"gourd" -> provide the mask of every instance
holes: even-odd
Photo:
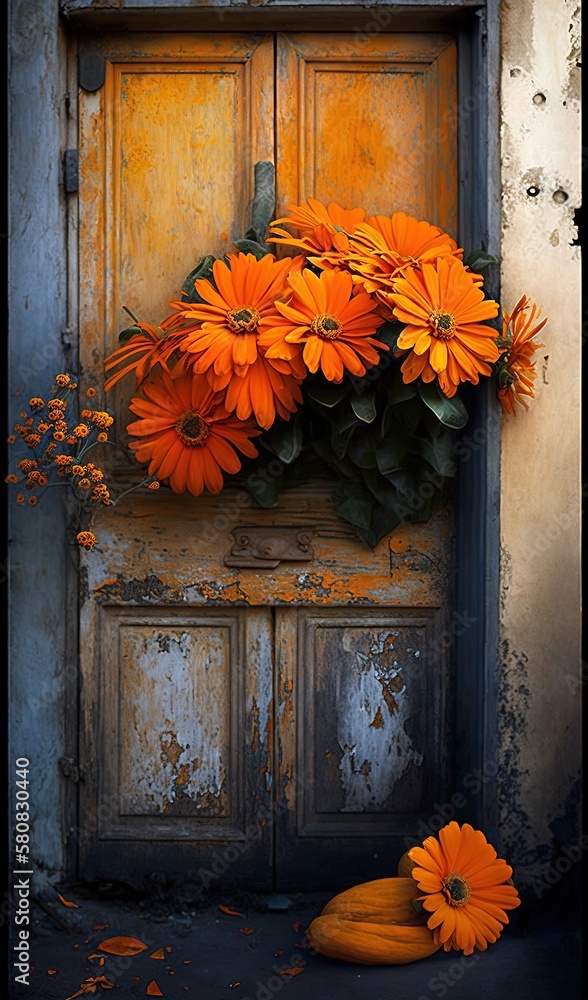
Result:
[[[412,876],[412,869],[416,866],[415,862],[410,859],[408,851],[403,854],[398,863],[397,870],[397,876],[409,878]]]
[[[310,944],[318,952],[326,956],[349,962],[373,965],[403,964],[425,958],[437,951],[440,945],[434,943],[433,934],[425,924],[425,915],[417,912],[412,904],[418,889],[413,879],[396,877],[363,883],[339,894],[328,902],[320,915],[312,921],[306,933]]]

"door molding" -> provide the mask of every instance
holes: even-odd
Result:
[[[500,428],[498,404],[489,385],[486,392],[478,390],[468,401],[471,420],[467,436],[472,442],[467,459],[461,463],[457,494],[457,608],[468,616],[469,625],[453,649],[457,704],[456,741],[460,747],[460,778],[496,759],[499,570]],[[459,80],[459,231],[462,245],[498,254],[500,244],[499,115],[499,0],[451,0],[437,4],[399,0],[393,8],[377,7],[381,16],[390,13],[387,30],[454,30],[458,38]],[[261,10],[231,11],[213,3],[189,12],[165,0],[147,7],[128,0],[123,10],[96,10],[91,0],[63,0],[61,8],[71,41],[71,80],[74,75],[77,26],[87,28],[194,30],[236,31],[241,30],[320,30],[332,26],[333,5],[308,0],[294,8],[279,1]],[[461,817],[485,828],[489,840],[496,836],[495,784],[491,776],[478,796],[471,796]],[[343,7],[336,5],[338,30],[354,30],[370,24],[371,11],[353,0]],[[76,787],[69,786],[64,798],[64,829],[75,847],[79,805]],[[65,754],[78,759],[74,713],[68,708]],[[77,590],[78,567],[69,559],[66,585],[69,596]],[[74,225],[69,238],[69,274],[78,274]],[[72,654],[78,643],[76,618],[64,626]],[[78,678],[70,672],[69,707],[78,701]],[[76,851],[66,851],[67,875],[77,875]],[[485,281],[490,294],[498,295],[498,273]]]

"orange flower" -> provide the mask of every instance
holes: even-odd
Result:
[[[341,254],[348,253],[350,248],[349,235],[354,233],[357,227],[365,218],[365,211],[360,208],[347,210],[332,202],[326,207],[318,200],[309,197],[304,205],[296,206],[288,206],[289,215],[275,220],[270,224],[269,239],[276,243],[299,247],[311,262],[321,267],[331,267],[339,263]],[[300,238],[294,238],[286,231],[280,228],[281,224],[289,224],[300,232]]]
[[[137,322],[137,326],[142,330],[142,334],[136,334],[107,357],[104,363],[104,370],[111,373],[105,380],[104,387],[107,391],[126,375],[134,370],[136,377],[136,384],[140,385],[154,367],[159,364],[167,370],[170,359],[179,346],[179,341],[184,338],[169,334],[161,327],[156,327],[147,323]],[[87,390],[87,396],[96,395],[95,390]],[[125,366],[115,371],[121,363]]]
[[[266,348],[266,358],[285,357],[293,344],[304,344],[303,359],[309,371],[316,372],[319,367],[328,381],[341,382],[346,369],[355,375],[365,375],[366,368],[377,364],[380,358],[377,349],[388,350],[387,346],[374,338],[375,330],[385,321],[375,312],[376,304],[365,291],[354,295],[351,275],[344,271],[323,271],[320,278],[308,268],[301,273],[291,273],[288,281],[294,295],[289,303],[276,303],[280,316],[273,326],[260,336],[260,344]]]
[[[480,374],[489,375],[493,372],[490,365],[498,359],[499,352],[495,342],[496,330],[482,322],[496,316],[499,308],[498,303],[484,299],[484,293],[472,275],[455,256],[440,257],[434,264],[423,263],[420,270],[410,269],[395,280],[395,291],[390,293],[389,298],[394,305],[394,317],[405,325],[397,341],[399,350],[414,350],[401,366],[404,382],[410,382],[424,373],[424,381],[430,381],[430,372],[426,364],[436,373],[441,390],[449,397],[454,396],[460,382],[469,381],[477,385]]]
[[[532,338],[546,325],[547,317],[538,322],[541,311],[533,302],[523,295],[511,314],[503,310],[503,324],[502,343],[504,350],[499,362],[498,375],[498,395],[503,411],[511,413],[516,416],[516,403],[528,408],[526,397],[534,398],[533,383],[536,378],[535,364],[533,357],[535,351],[545,345],[534,342]]]
[[[228,412],[220,395],[212,391],[206,377],[185,372],[180,368],[173,371],[173,379],[163,370],[143,385],[144,398],[133,398],[128,408],[140,418],[127,426],[129,434],[140,439],[129,444],[140,464],[148,464],[148,474],[168,482],[174,492],[200,495],[206,487],[211,493],[219,493],[223,485],[223,471],[232,474],[238,472],[241,466],[235,447],[248,457],[256,457],[257,451],[249,439],[259,433],[252,421],[240,421]]]
[[[392,308],[388,295],[394,288],[394,279],[402,275],[406,269],[427,262],[432,262],[442,256],[462,257],[463,252],[449,235],[437,227],[399,211],[388,217],[381,215],[369,217],[366,222],[358,226],[351,240],[350,252],[346,259],[347,265],[354,274],[354,281],[362,285],[365,291],[375,294],[385,308],[385,313],[389,316]]]
[[[420,847],[412,848],[407,854],[416,865],[411,874],[425,895],[420,897],[424,909],[430,913],[427,923],[437,943],[442,943],[445,951],[457,949],[470,956],[476,947],[482,951],[499,938],[503,925],[509,921],[505,910],[516,908],[520,903],[517,891],[511,883],[512,868],[500,859],[482,832],[466,823],[461,827],[454,820],[439,831],[439,840],[429,836]]]
[[[289,258],[278,262],[270,253],[257,261],[253,254],[228,254],[229,267],[223,260],[214,261],[213,270],[214,285],[206,279],[196,279],[195,289],[204,302],[179,306],[172,327],[185,334],[180,348],[194,358],[185,360],[196,374],[205,374],[212,389],[216,391],[226,390],[225,405],[243,421],[254,414],[259,425],[266,429],[272,426],[277,414],[287,420],[302,399],[298,384],[306,374],[301,355],[303,350],[297,345],[288,345],[288,350],[278,359],[265,360],[260,334],[279,318],[274,300],[284,293],[286,275],[290,267]]]

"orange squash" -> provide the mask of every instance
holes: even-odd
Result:
[[[335,913],[316,917],[306,932],[309,942],[314,949],[325,956],[349,962],[368,965],[388,965],[405,964],[429,957],[442,946],[434,942],[433,934],[426,925],[412,926],[391,923],[385,924],[345,919]]]
[[[397,875],[400,877],[410,878],[412,875],[412,871],[416,863],[409,859],[408,851],[403,854],[398,863],[397,870]]]
[[[421,894],[413,878],[390,877],[366,882],[353,887],[337,895],[326,904],[321,915],[336,915],[344,919],[379,924],[399,924],[411,926],[421,925],[425,922],[422,916],[418,914],[412,904],[415,897]]]
[[[396,877],[370,881],[356,886],[337,895],[326,904],[320,916],[314,919],[307,930],[307,937],[312,947],[323,955],[345,961],[371,965],[403,964],[425,958],[437,951],[440,945],[434,943],[433,934],[426,925],[426,914],[418,913],[412,903],[419,891],[413,878]]]

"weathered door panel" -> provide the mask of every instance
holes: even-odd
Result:
[[[86,377],[100,385],[103,379],[102,361],[118,344],[118,332],[131,322],[123,306],[147,322],[158,323],[171,312],[169,302],[181,300],[181,283],[203,253],[226,253],[249,226],[249,212],[254,193],[254,162],[274,159],[274,37],[248,34],[160,35],[127,34],[83,37],[80,55],[98,50],[105,60],[105,85],[93,93],[80,91],[80,354]],[[116,387],[109,400],[115,402],[119,437],[123,441],[130,387]]]
[[[276,866],[278,885],[288,890],[327,881],[333,888],[394,873],[391,859],[402,854],[430,805],[448,789],[447,752],[450,745],[449,676],[442,657],[435,656],[442,613],[433,608],[397,608],[379,606],[368,608],[311,608],[277,611],[276,633],[278,692],[276,715],[278,752]]]
[[[284,34],[278,36],[277,133],[277,181],[280,212],[310,196],[326,202],[336,201],[346,207],[363,206],[369,214],[390,214],[399,208],[438,225],[457,236],[456,45],[452,36],[420,34],[380,34],[363,42],[351,34],[322,34]]]
[[[272,614],[270,609],[186,608],[113,604],[107,600],[90,602],[84,624],[85,641],[100,660],[91,664],[84,683],[85,723],[85,772],[82,784],[82,811],[88,833],[84,845],[86,878],[108,873],[123,880],[152,871],[191,879],[196,885],[213,883],[220,874],[235,882],[254,880],[266,888],[272,881],[271,765],[272,739]]]
[[[445,628],[451,602],[453,517],[449,507],[426,523],[400,527],[371,551],[337,515],[331,483],[317,482],[285,494],[276,510],[260,510],[247,492],[228,487],[217,497],[177,497],[165,490],[136,492],[98,516],[99,547],[82,557],[81,875],[137,879],[157,870],[202,884],[297,887],[338,885],[340,873],[379,874],[383,853],[393,853],[449,782],[440,761],[450,759],[451,684],[444,648],[434,637]],[[455,231],[457,203],[455,123],[455,47],[448,36],[382,35],[365,46],[351,35],[278,35],[275,68],[273,36],[221,35],[99,35],[82,40],[82,51],[101,51],[106,57],[106,86],[93,93],[80,92],[80,284],[81,356],[85,383],[101,384],[103,357],[115,347],[126,305],[142,318],[156,322],[167,314],[184,278],[202,253],[226,251],[248,227],[256,161],[276,161],[279,210],[310,195],[387,213],[400,206]],[[124,428],[130,385],[107,400]],[[274,97],[279,109],[274,143]],[[274,735],[274,702],[279,716]]]

